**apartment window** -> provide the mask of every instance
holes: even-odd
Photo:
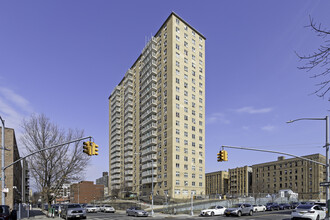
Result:
[[[195,52],[195,47],[192,47],[192,51]]]
[[[186,156],[184,156],[184,161],[188,161],[188,157]]]
[[[176,180],[176,185],[180,185],[180,181],[178,180]]]
[[[184,153],[188,153],[188,148],[184,148]]]
[[[164,36],[165,40],[167,37],[167,33],[165,31]]]
[[[176,45],[176,49],[179,50],[180,48],[180,47],[177,43]]]
[[[180,164],[178,163],[176,163],[176,168],[180,168]]]
[[[195,186],[195,182],[193,180],[192,185],[193,186]]]
[[[165,40],[164,43],[164,47],[168,46],[167,45],[167,40]]]
[[[177,119],[176,121],[176,125],[179,126],[180,124],[180,123]]]
[[[184,128],[187,129],[188,129],[188,124],[186,123],[184,123]]]
[[[185,171],[186,170],[188,170],[188,165],[186,163],[184,166]]]
[[[178,134],[180,134],[180,130],[178,129],[176,129],[176,134],[180,135]]]
[[[180,55],[177,51],[176,54],[176,58],[180,58]]]
[[[178,100],[180,100],[179,95],[176,95],[176,100],[180,101]]]
[[[179,177],[180,176],[180,172],[178,171],[176,171],[176,177]]]
[[[202,59],[203,55],[202,52],[199,52],[199,55]]]
[[[184,186],[188,186],[188,181],[184,181]]]
[[[203,103],[203,99],[201,98],[199,98],[199,102],[202,103]]]
[[[188,145],[188,140],[184,140],[184,145]]]
[[[192,126],[192,130],[195,131],[195,126]]]
[[[192,67],[195,68],[196,68],[196,67],[195,63],[192,63]]]
[[[179,41],[180,41],[180,37],[176,35],[176,40]]]
[[[178,61],[176,61],[176,66],[179,67],[180,67],[180,62]],[[177,72],[179,71],[178,69]]]
[[[184,34],[184,38],[187,39],[188,37],[188,36],[185,32]]]
[[[188,178],[188,173],[186,171],[184,174],[185,179],[186,178]]]
[[[195,36],[195,32],[193,31],[192,30],[192,35]]]
[[[188,83],[184,82],[184,88],[188,88]]]
[[[176,146],[176,151],[180,151],[180,147],[178,146]]]
[[[188,59],[186,58],[184,58],[184,63],[188,64],[186,63],[188,63]]]
[[[192,55],[192,59],[195,60],[195,55]]]
[[[179,160],[180,158],[180,156],[178,155],[176,155],[176,159]]]
[[[180,88],[178,87],[176,87],[176,92],[179,92],[180,90]]]
[[[176,143],[180,143],[180,138],[176,138]]]
[[[188,56],[188,51],[186,50],[184,50],[184,55]]]
[[[186,99],[184,99],[184,104],[188,104],[188,100]]]
[[[200,43],[199,45],[199,49],[202,49],[203,47]]]
[[[180,109],[180,104],[176,103],[176,109]]]
[[[192,115],[195,115],[195,110],[192,110]]]
[[[203,170],[203,168],[201,167],[199,167],[199,171],[202,172]]]
[[[203,162],[202,158],[201,160],[200,158],[199,163],[202,164]]]
[[[192,158],[192,163],[195,163],[195,158]]]
[[[164,49],[164,55],[167,55],[167,49]]]
[[[176,83],[178,83],[179,85],[180,81],[177,77],[176,79]]]
[[[187,47],[188,47],[188,44],[185,40],[184,42],[184,46]]]
[[[202,187],[203,186],[202,182],[199,182],[199,186]]]
[[[196,170],[195,165],[192,165],[192,170],[195,171]]]
[[[184,74],[184,79],[187,80],[188,80],[188,75],[186,74]]]
[[[196,95],[192,94],[192,99],[195,100],[195,96]]]
[[[188,72],[188,67],[186,66],[184,66],[184,71]]]
[[[184,96],[188,96],[188,91],[185,90],[184,92]]]
[[[176,117],[179,118],[180,117],[180,113],[178,112],[176,112]]]
[[[176,20],[176,24],[180,24],[180,21],[177,17]]]
[[[180,31],[179,27],[176,27],[176,32],[179,33],[180,33]]]
[[[195,41],[196,40],[192,39],[192,44],[195,45]]]

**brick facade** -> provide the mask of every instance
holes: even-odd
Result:
[[[92,203],[96,200],[100,200],[103,199],[104,195],[104,185],[96,185],[91,181],[80,181],[82,182],[76,183],[71,185],[70,190],[70,202],[73,203]]]

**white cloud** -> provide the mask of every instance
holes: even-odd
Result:
[[[239,109],[234,110],[238,113],[242,113],[255,114],[259,114],[271,112],[274,109],[270,108],[265,108],[257,109],[253,107],[249,106],[245,107],[243,107]]]
[[[261,128],[262,130],[271,132],[271,131],[275,130],[275,126],[269,125],[265,125],[267,126],[264,126]]]
[[[25,98],[14,92],[14,91],[7,88],[1,87],[0,90],[0,113],[1,117],[5,120],[5,126],[11,128],[15,129],[17,132],[20,128],[20,127],[22,120],[25,116],[30,115],[33,111],[31,106],[29,102]]]
[[[227,119],[226,119],[225,115],[222,113],[214,113],[212,114],[206,118],[206,123],[209,124],[215,123],[219,122],[223,124],[228,124],[231,122]]]

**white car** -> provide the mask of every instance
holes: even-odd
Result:
[[[100,205],[96,205],[95,208],[96,206],[96,211],[99,212],[101,211],[101,209]]]
[[[92,205],[87,205],[85,208],[87,213],[96,213],[97,211],[96,207]]]
[[[103,212],[106,212],[104,213],[108,212],[115,213],[116,210],[111,206],[109,205],[105,205],[103,208]]]
[[[225,210],[226,210],[226,208],[222,206],[212,206],[208,209],[202,210],[200,214],[200,216],[210,216],[219,215],[223,215]]]
[[[266,211],[266,207],[263,205],[253,205],[253,211],[256,212],[262,212]]]
[[[292,211],[291,215],[291,219],[294,220],[294,219],[307,218],[312,220],[316,220],[323,219],[326,217],[326,211],[325,211],[318,205],[304,204],[302,204]]]

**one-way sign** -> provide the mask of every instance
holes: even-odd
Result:
[[[330,182],[322,182],[321,181],[320,186],[330,186]]]

